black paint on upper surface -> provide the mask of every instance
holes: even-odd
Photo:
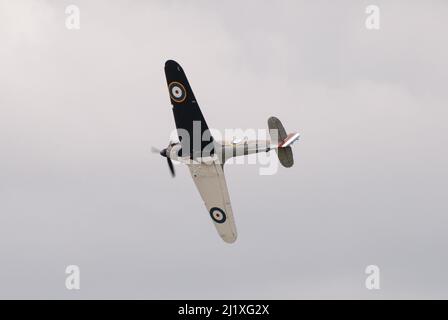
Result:
[[[171,103],[173,107],[173,113],[180,140],[182,147],[182,156],[186,156],[188,155],[192,158],[200,155],[204,149],[213,139],[209,133],[209,129],[194,95],[184,71],[178,63],[172,60],[168,60],[165,64],[165,72],[167,83],[169,90],[173,87],[173,82],[181,84],[181,89],[185,89],[185,99],[177,99],[174,97],[172,92],[169,92]],[[194,143],[193,124],[197,120],[200,124],[200,138]],[[182,139],[180,129],[185,129],[189,134],[189,141]],[[204,132],[208,139],[203,142]],[[213,154],[213,150],[208,153]]]

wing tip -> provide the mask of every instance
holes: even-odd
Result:
[[[173,60],[170,59],[165,62],[165,69],[172,69],[170,68],[177,69],[175,68],[179,69],[182,69],[179,63],[174,60]]]
[[[223,241],[229,244],[231,244],[235,243],[237,239],[237,234],[235,233],[231,233],[233,234],[220,234],[221,237]]]

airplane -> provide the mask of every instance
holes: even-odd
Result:
[[[291,146],[301,135],[296,132],[287,134],[280,120],[275,117],[271,117],[267,120],[271,140],[233,140],[232,142],[218,141],[214,139],[205,120],[182,67],[172,59],[165,62],[165,74],[179,142],[170,141],[168,146],[162,150],[153,147],[152,151],[157,153],[166,158],[171,174],[175,176],[172,160],[174,160],[187,165],[197,188],[220,237],[227,243],[234,243],[237,238],[237,232],[229,195],[223,170],[225,162],[230,158],[262,152],[276,151],[280,163],[285,167],[292,167],[294,162]]]

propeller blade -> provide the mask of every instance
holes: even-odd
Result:
[[[161,150],[155,147],[151,147],[151,151],[154,153],[158,153],[162,156],[167,158],[167,161],[170,172],[173,178],[174,176],[175,178],[175,173],[174,166],[171,160],[167,155],[167,148]]]
[[[167,161],[172,177],[175,177],[175,173],[173,164],[170,158],[167,157]]]
[[[151,148],[151,152],[154,153],[160,153],[161,150],[153,146]]]

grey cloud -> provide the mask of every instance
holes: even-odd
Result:
[[[446,214],[447,146],[446,108],[447,46],[442,37],[448,8],[445,2],[376,1],[381,8],[382,26],[380,31],[364,30],[365,6],[371,2],[347,1],[212,2],[208,1],[71,1],[81,9],[81,30],[65,30],[65,1],[0,1],[0,167],[0,297],[5,298],[431,298],[447,298]],[[178,178],[171,180],[164,161],[149,151],[151,145],[164,147],[174,126],[163,71],[164,60],[174,58],[184,66],[207,121],[214,128],[265,128],[268,116],[277,115],[289,130],[300,130],[303,139],[294,147],[296,166],[271,176],[258,176],[258,166],[228,166],[226,175],[240,238],[236,244],[228,247],[217,237],[186,168],[178,167]],[[381,266],[382,288],[378,293],[364,289],[364,268],[371,263]],[[69,292],[64,287],[65,265],[79,264],[82,276],[80,292]]]

